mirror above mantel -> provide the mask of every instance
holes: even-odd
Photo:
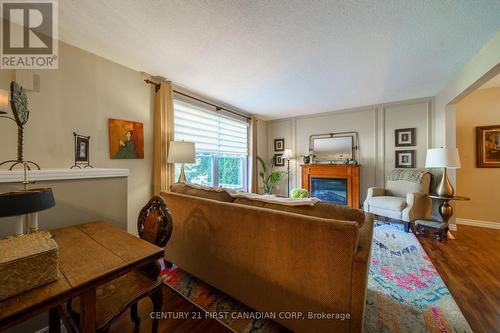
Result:
[[[359,149],[358,142],[358,132],[342,132],[340,133],[317,134],[309,136],[309,154],[315,156],[311,163],[320,164],[334,164],[345,163],[348,161],[357,160],[357,150]]]

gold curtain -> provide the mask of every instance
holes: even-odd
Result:
[[[161,192],[168,191],[174,179],[174,165],[167,163],[168,151],[168,143],[174,139],[173,116],[173,94],[171,82],[160,82],[160,86],[156,90],[155,94],[154,133],[154,150],[153,173],[153,191],[155,196]]]
[[[249,146],[250,150],[249,154],[250,156],[250,169],[249,167],[250,173],[250,193],[258,193],[258,174],[257,151],[257,120],[253,115],[250,120],[250,142]]]

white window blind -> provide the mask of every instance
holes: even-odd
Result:
[[[174,100],[174,124],[175,140],[181,140],[194,142],[196,147],[196,152],[205,152],[223,155],[248,155],[248,124],[245,120],[233,118],[217,112],[212,109],[185,102],[180,100]]]

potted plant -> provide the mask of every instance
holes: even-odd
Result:
[[[257,157],[257,161],[258,160],[260,165],[259,176],[261,177],[263,184],[264,193],[267,194],[272,194],[274,188],[280,181],[284,175],[285,173],[281,171],[274,171],[268,170],[266,164],[262,158],[258,156]]]

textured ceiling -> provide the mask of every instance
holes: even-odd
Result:
[[[435,95],[500,28],[500,0],[494,0],[433,0],[321,1],[267,0],[237,1],[216,0],[180,1],[150,0],[66,0],[59,1],[60,15],[60,37],[64,41],[134,69],[165,77],[182,86],[256,114],[270,118],[308,114],[383,102]]]

